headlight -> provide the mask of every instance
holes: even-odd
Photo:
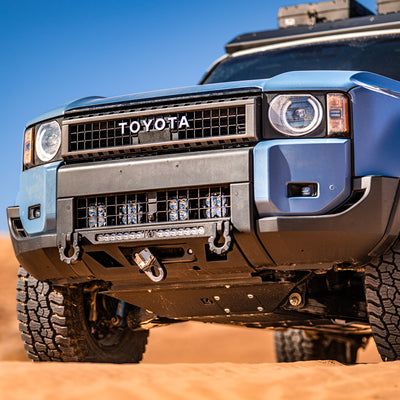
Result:
[[[61,141],[61,130],[59,124],[55,121],[51,121],[53,122],[44,123],[40,125],[37,131],[36,140],[36,151],[38,158],[42,161],[46,162],[52,160],[56,155],[60,147]]]
[[[308,134],[317,128],[321,123],[323,115],[323,110],[321,104],[314,96],[308,95],[278,95],[271,101],[268,114],[270,122],[277,131],[289,136],[300,136]]]

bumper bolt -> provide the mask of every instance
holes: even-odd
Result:
[[[296,307],[298,307],[302,302],[302,296],[298,293],[292,293],[289,298],[289,302],[291,306]]]

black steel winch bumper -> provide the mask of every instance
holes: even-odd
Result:
[[[60,284],[97,279],[123,285],[143,286],[147,279],[133,260],[136,254],[146,248],[166,267],[167,277],[163,284],[183,284],[201,280],[208,281],[255,276],[259,270],[321,269],[344,263],[362,265],[383,251],[397,237],[400,227],[398,179],[374,176],[356,179],[352,183],[353,195],[343,207],[326,215],[302,216],[275,216],[258,218],[255,209],[252,182],[253,161],[251,148],[234,149],[161,156],[133,160],[127,159],[90,163],[66,165],[59,168],[57,178],[57,231],[29,236],[21,224],[18,207],[9,207],[8,216],[11,236],[17,257],[23,266],[38,279],[51,281]],[[230,216],[223,218],[200,219],[189,221],[150,223],[128,226],[76,227],[76,198],[84,196],[100,196],[135,191],[154,191],[208,186],[227,185],[230,191]],[[174,235],[159,237],[159,232],[169,230],[177,231],[186,229],[196,230],[196,235]],[[97,240],[105,234],[114,239],[106,242]]]

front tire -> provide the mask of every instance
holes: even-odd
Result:
[[[82,285],[65,288],[54,288],[47,283],[38,281],[21,267],[18,272],[17,293],[17,306],[19,327],[29,358],[38,361],[79,361],[109,363],[137,363],[141,361],[147,343],[148,331],[132,331],[128,327],[108,329],[104,328],[99,335],[88,321],[88,314],[84,289]]]
[[[400,241],[398,239],[388,252],[367,266],[366,270],[365,283],[367,306],[372,333],[379,353],[383,361],[389,361],[400,360]]]
[[[284,331],[275,331],[274,336],[276,357],[278,362],[289,362],[319,360],[333,360],[348,364],[352,364],[356,362],[358,349],[364,345],[362,336],[347,337],[342,337],[320,333],[308,332],[298,329],[288,329]]]

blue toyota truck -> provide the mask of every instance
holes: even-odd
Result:
[[[107,98],[89,96],[48,112],[28,123],[24,135],[23,163],[17,202],[7,210],[10,233],[18,261],[17,306],[21,335],[30,359],[41,361],[139,362],[144,352],[150,328],[189,320],[274,329],[278,362],[330,358],[347,363],[355,363],[358,350],[373,336],[383,360],[400,360],[400,187],[400,1],[378,2],[377,15],[352,0],[340,0],[282,8],[279,12],[280,29],[240,35],[226,45],[226,54],[214,63],[197,86]]]

